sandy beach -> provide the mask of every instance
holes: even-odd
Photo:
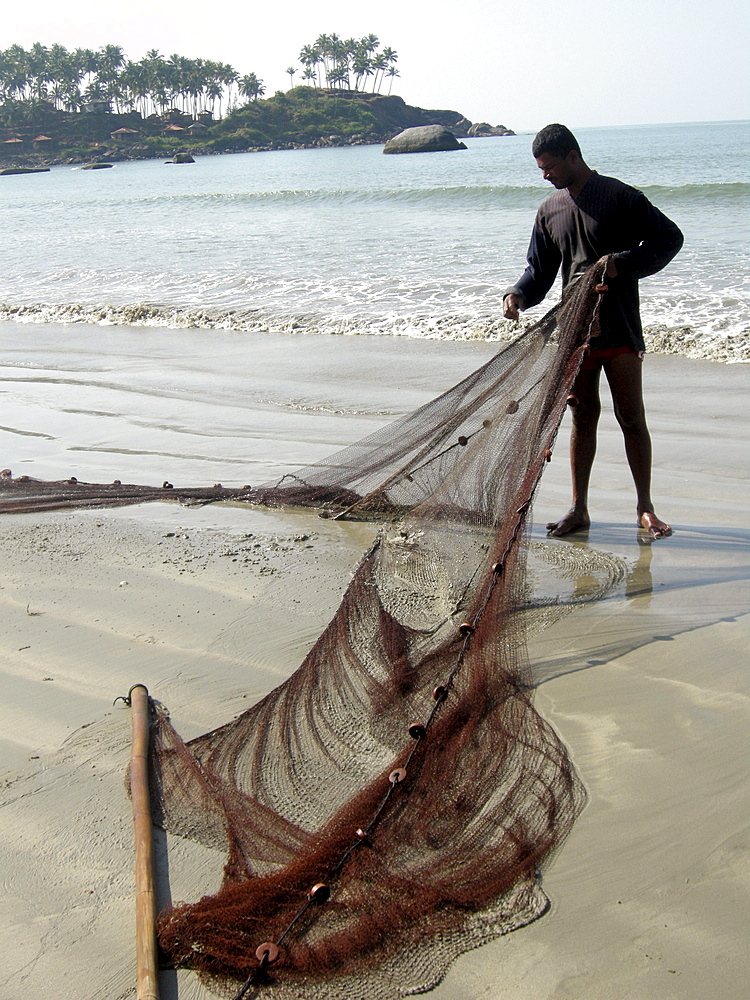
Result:
[[[603,416],[592,494],[592,528],[571,540],[546,540],[541,526],[568,506],[567,422],[535,503],[533,545],[553,546],[563,560],[572,547],[588,547],[621,560],[624,579],[604,601],[578,607],[530,642],[539,711],[561,733],[590,795],[588,804],[543,880],[553,908],[536,923],[460,957],[431,995],[438,1000],[701,1000],[713,996],[736,1000],[746,995],[750,888],[747,739],[750,710],[750,615],[746,367],[655,355],[646,361],[645,392],[655,449],[654,493],[658,513],[675,527],[674,537],[651,544],[635,526],[633,495],[619,432],[609,409]],[[0,591],[2,914],[7,944],[0,961],[0,999],[123,1000],[134,996],[132,825],[124,781],[130,743],[130,713],[112,701],[140,681],[165,705],[182,736],[193,737],[231,719],[293,672],[330,618],[376,526],[321,520],[312,512],[267,511],[228,505],[192,510],[162,502],[115,511],[78,511],[1,517]],[[149,379],[135,354],[118,370],[106,351],[116,334],[83,327],[75,341],[100,359],[100,375],[92,377],[83,347],[51,383],[32,361],[44,328],[2,325],[7,351],[0,398],[2,464],[33,476],[159,482],[165,477],[194,485],[247,482],[322,456],[443,390],[488,357],[493,346],[386,338],[259,337],[248,365],[284,389],[296,408],[270,405],[261,385],[250,394],[242,372],[225,361],[224,372],[190,369],[187,360],[202,334],[145,331],[149,359],[180,359]],[[195,899],[218,887],[224,858],[204,848],[158,833],[160,902]],[[164,1000],[203,1000],[210,996],[189,971],[162,974]],[[231,334],[215,353],[225,359]]]

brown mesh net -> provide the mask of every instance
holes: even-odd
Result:
[[[527,592],[524,537],[532,500],[597,314],[602,261],[570,288],[561,305],[464,381],[430,403],[323,462],[261,489],[181,491],[180,498],[192,503],[230,497],[258,503],[316,505],[331,515],[377,517],[385,522],[374,544],[364,556],[333,619],[293,676],[236,720],[185,745],[160,709],[155,722],[154,796],[164,828],[227,852],[221,891],[197,902],[172,906],[159,916],[159,943],[173,965],[195,968],[212,987],[227,996],[274,995],[280,997],[383,998],[423,991],[438,980],[456,954],[540,916],[549,903],[539,884],[540,869],[566,836],[585,798],[562,743],[535,711],[524,635],[535,614]],[[54,505],[54,484],[26,483],[30,504]],[[98,502],[142,502],[145,488],[121,486]],[[73,482],[56,506],[86,504],[86,487]],[[22,501],[20,480],[2,483],[9,503]]]

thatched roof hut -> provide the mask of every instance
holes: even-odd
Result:
[[[130,128],[122,127],[109,134],[114,141],[125,141],[134,136],[139,135],[138,131]]]

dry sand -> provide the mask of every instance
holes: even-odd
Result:
[[[655,491],[659,512],[677,528],[673,538],[648,545],[634,526],[632,492],[617,428],[605,417],[592,497],[593,525],[588,537],[548,542],[564,554],[572,546],[590,546],[624,560],[627,576],[609,599],[578,609],[535,638],[531,651],[540,685],[536,705],[568,744],[591,798],[573,832],[544,878],[553,909],[536,923],[461,957],[432,995],[437,1000],[707,1000],[738,1000],[747,993],[748,861],[748,750],[750,617],[746,368],[654,356],[647,361],[647,395],[656,448]],[[6,946],[0,959],[0,999],[114,1000],[134,996],[131,809],[122,784],[129,752],[130,712],[111,703],[140,681],[168,708],[180,733],[190,738],[236,715],[293,671],[328,620],[374,528],[367,525],[333,523],[305,514],[217,507],[188,511],[167,503],[123,510],[3,516],[0,573],[0,751],[4,778],[0,798],[2,909]],[[161,899],[194,899],[218,885],[223,859],[202,848],[159,834]],[[568,504],[564,432],[535,507],[536,524],[543,524]],[[191,973],[165,973],[161,985],[164,1000],[195,1000],[208,996]]]

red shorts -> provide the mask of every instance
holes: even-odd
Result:
[[[633,354],[642,360],[645,352],[641,351],[637,351],[630,347],[623,346],[613,348],[594,350],[586,350],[583,359],[580,370],[583,371],[596,371],[601,370],[605,363],[613,358],[622,354]]]

